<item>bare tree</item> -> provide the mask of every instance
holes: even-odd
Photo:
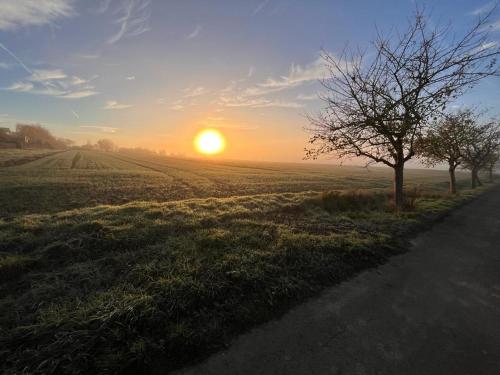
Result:
[[[380,34],[372,45],[374,50],[367,53],[357,50],[345,49],[338,59],[325,52],[323,57],[329,70],[329,78],[322,82],[328,93],[322,97],[327,107],[317,115],[310,117],[310,147],[306,149],[306,158],[316,158],[323,154],[335,153],[339,157],[364,157],[370,162],[382,163],[394,169],[394,197],[396,206],[399,210],[404,204],[403,187],[404,164],[415,155],[415,141],[436,114],[444,110],[447,103],[484,78],[497,73],[496,57],[500,54],[500,49],[489,41],[489,35],[486,26],[491,14],[481,17],[461,38],[455,38],[449,27],[430,28],[423,13],[418,10],[404,33]]]
[[[451,114],[447,114],[441,117],[417,143],[416,148],[417,154],[424,159],[424,163],[428,166],[434,166],[440,163],[447,163],[450,177],[449,186],[449,191],[452,195],[457,193],[455,170],[462,162],[462,158],[463,152],[469,138],[469,133],[474,125],[474,115],[471,109],[466,109]]]
[[[492,121],[473,127],[468,133],[468,138],[463,153],[463,166],[471,171],[471,187],[475,188],[482,185],[482,184],[479,178],[479,171],[490,167],[492,162],[494,163],[499,151],[500,143],[500,127],[497,121]]]

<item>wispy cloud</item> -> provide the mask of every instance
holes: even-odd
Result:
[[[287,75],[279,78],[269,78],[265,81],[256,85],[255,87],[248,88],[245,92],[245,96],[258,96],[295,87],[308,82],[317,81],[325,77],[327,73],[326,67],[322,58],[319,57],[311,63],[303,67],[303,66],[296,64],[292,64]]]
[[[298,100],[302,100],[306,101],[315,100],[319,98],[320,97],[316,94],[299,94],[297,97]]]
[[[219,105],[220,104],[227,107],[236,107],[259,108],[268,108],[272,107],[283,108],[301,108],[304,106],[299,103],[288,101],[277,100],[273,100],[265,98],[259,98],[235,97],[227,97],[221,96]]]
[[[65,99],[78,99],[87,97],[92,96],[97,94],[97,92],[92,90],[83,90],[79,91],[75,91],[61,95],[58,96]]]
[[[495,4],[495,2],[493,1],[491,1],[475,9],[469,13],[470,15],[479,16],[489,12],[494,8]]]
[[[319,58],[304,66],[292,64],[287,75],[282,76],[278,78],[270,78],[258,84],[248,87],[242,87],[238,84],[245,81],[245,79],[231,82],[228,86],[221,90],[218,105],[225,107],[269,108],[271,107],[284,108],[302,108],[304,105],[295,101],[271,99],[264,97],[270,94],[297,87],[307,83],[315,82],[325,77],[328,72],[322,58]],[[318,96],[299,94],[295,99],[303,101],[316,99]]]
[[[76,56],[82,59],[91,60],[99,59],[100,58],[100,54],[96,53],[97,54],[79,54]]]
[[[500,19],[496,21],[484,26],[483,30],[495,31],[500,30]]]
[[[13,1],[3,0],[0,3],[0,30],[16,30],[20,28],[32,26],[40,26],[49,24],[58,19],[75,15],[76,13],[73,7],[74,0],[17,0]]]
[[[114,100],[111,100],[106,102],[104,107],[103,108],[107,110],[117,110],[124,109],[132,107],[132,105],[120,103],[118,101]]]
[[[198,37],[203,28],[201,25],[197,25],[193,31],[185,36],[185,39],[189,40]]]
[[[257,15],[259,13],[269,4],[270,0],[263,0],[254,8],[253,15]]]
[[[113,44],[124,38],[134,37],[142,34],[150,30],[149,21],[151,14],[151,0],[123,0],[118,2],[119,6],[115,9],[114,14],[119,15],[113,23],[119,25],[119,29],[112,37],[108,39],[108,44]],[[106,11],[111,6],[108,3],[104,11]]]
[[[0,62],[0,69],[8,69],[12,66],[9,64],[4,62]]]
[[[251,78],[253,75],[255,71],[255,70],[254,66],[250,66],[247,74],[247,78]]]
[[[90,80],[86,80],[76,76],[69,76],[60,69],[37,69],[33,70],[27,69],[32,74],[23,80],[15,82],[5,89],[10,91],[44,95],[55,96],[66,99],[78,99],[91,96],[98,94],[93,85],[89,84]]]
[[[253,123],[249,123],[236,120],[228,120],[223,117],[209,117],[204,121],[200,122],[201,126],[221,129],[225,129],[248,130],[255,130],[261,127]]]
[[[130,81],[135,80],[136,77],[132,75],[133,76],[129,76],[125,77],[125,81],[126,80]]]
[[[102,133],[106,133],[110,134],[115,133],[120,129],[115,127],[102,126],[98,126],[84,125],[85,126],[80,126],[81,128],[88,129],[94,129]]]
[[[99,5],[97,9],[97,12],[100,13],[105,13],[109,8],[113,0],[101,0]]]
[[[172,102],[170,106],[168,107],[172,110],[178,111],[182,111],[184,108],[185,107],[182,101],[183,100],[177,100],[173,102]]]
[[[34,70],[29,80],[35,82],[43,82],[55,80],[62,80],[67,78],[67,76],[62,70],[58,69],[54,70]]]
[[[189,87],[183,90],[183,97],[186,98],[190,98],[200,96],[204,94],[205,94],[206,91],[204,87],[200,86],[196,87]]]

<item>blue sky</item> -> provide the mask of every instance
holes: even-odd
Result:
[[[397,0],[378,1],[302,0],[175,0],[0,0],[0,126],[13,126],[18,122],[35,122],[46,126],[58,135],[82,142],[108,137],[125,146],[137,145],[191,156],[193,135],[202,127],[219,127],[228,139],[227,158],[300,161],[307,138],[305,113],[316,111],[322,104],[315,98],[320,88],[317,82],[325,73],[318,56],[321,49],[336,53],[347,44],[366,46],[373,38],[375,26],[387,30],[393,26],[403,28],[416,7],[413,1]],[[457,32],[464,31],[491,2],[443,0],[438,2],[421,2],[432,16],[432,22],[451,23]],[[455,105],[473,104],[492,108],[497,114],[500,101],[499,78],[491,78],[476,87]],[[496,14],[492,20],[493,40],[500,39],[500,15]]]

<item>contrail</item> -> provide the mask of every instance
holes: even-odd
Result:
[[[6,52],[14,59],[18,62],[20,66],[24,68],[29,74],[33,74],[33,71],[30,69],[11,51],[2,43],[0,43],[0,48],[1,48]]]

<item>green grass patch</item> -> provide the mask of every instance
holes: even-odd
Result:
[[[409,235],[472,196],[464,194],[458,197],[419,194],[413,209],[396,215],[390,210],[386,193],[356,192],[317,194],[313,192],[268,194],[238,197],[198,199],[162,203],[136,202],[119,206],[101,206],[42,215],[28,215],[0,221],[0,346],[0,369],[5,373],[147,373],[159,368],[165,371],[179,367],[227,344],[235,335],[284,311],[292,305],[313,295],[325,287],[347,278],[363,269],[383,263],[390,255],[406,250]]]

